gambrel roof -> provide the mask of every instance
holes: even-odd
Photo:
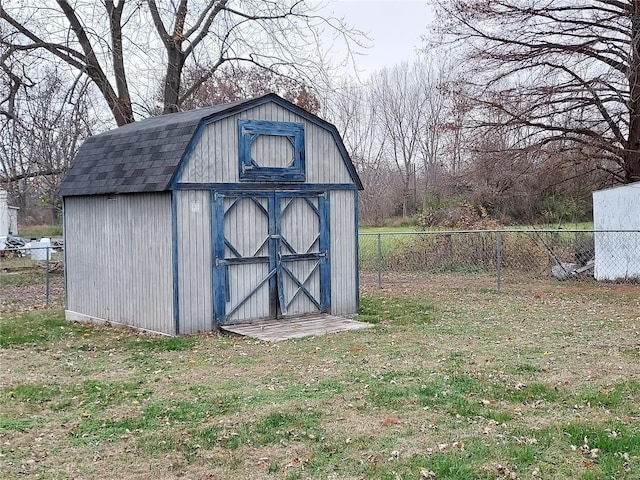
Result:
[[[59,196],[69,196],[141,192],[157,192],[170,190],[173,178],[188,150],[196,132],[201,125],[247,110],[267,102],[274,102],[331,132],[357,188],[362,189],[362,185],[336,128],[327,122],[274,94],[269,94],[256,98],[189,111],[148,118],[88,138],[80,148],[68,172],[58,189]]]

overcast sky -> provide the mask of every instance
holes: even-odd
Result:
[[[421,46],[420,36],[426,33],[428,25],[432,19],[431,12],[427,0],[329,0],[325,10],[337,17],[344,17],[346,23],[368,34],[371,39],[372,47],[366,51],[366,55],[360,56],[358,61],[359,67],[365,75],[381,68],[394,65],[404,60],[413,60],[416,56],[416,49]]]

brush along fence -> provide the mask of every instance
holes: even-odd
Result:
[[[359,238],[360,271],[364,282],[374,282],[381,288],[387,275],[400,273],[417,274],[482,275],[493,279],[498,293],[503,281],[515,278],[537,279],[550,278],[561,280],[596,278],[602,280],[625,281],[640,281],[640,231],[602,231],[534,229],[530,230],[477,230],[431,231],[388,233],[360,233]]]

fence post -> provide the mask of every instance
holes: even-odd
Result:
[[[502,247],[501,232],[497,230],[496,235],[496,263],[497,285],[497,293],[500,294],[501,292],[501,271]]]
[[[378,288],[382,288],[381,283],[381,276],[382,260],[381,239],[381,235],[382,234],[378,233],[377,238],[377,274]]]
[[[45,246],[46,262],[46,306],[49,307],[50,289],[50,253],[49,246],[47,246],[46,248]]]

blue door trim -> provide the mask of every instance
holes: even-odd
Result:
[[[179,281],[178,264],[179,260],[178,247],[178,236],[177,232],[178,228],[177,210],[178,192],[174,190],[171,193],[171,225],[172,247],[172,272],[173,294],[173,308],[174,334],[180,334],[180,320],[179,297]]]
[[[358,190],[354,184],[339,183],[329,184],[320,183],[290,184],[284,182],[280,182],[276,184],[260,182],[242,184],[220,183],[200,183],[186,182],[184,183],[177,183],[174,188],[180,190],[213,190],[221,192],[249,192],[254,195],[256,191],[263,192],[279,192],[300,193],[308,191],[311,192],[323,192],[333,190]]]
[[[226,314],[227,282],[228,277],[227,270],[228,266],[221,261],[225,255],[224,228],[224,207],[221,194],[211,191],[211,208],[212,220],[211,224],[213,284],[214,320],[214,328],[218,328],[225,323]]]
[[[359,241],[359,195],[357,189],[354,193],[354,227],[355,249],[356,256],[355,254],[356,290],[356,312],[359,313],[360,305],[360,285],[359,281],[360,277],[360,264]]]
[[[320,261],[320,280],[321,312],[327,312],[330,310],[331,302],[331,271],[330,267],[331,263],[330,259],[331,255],[330,248],[330,192],[326,191],[319,199],[318,205],[320,224],[320,251],[325,253],[324,257]]]
[[[279,243],[273,236],[278,230],[279,224],[275,214],[277,204],[275,196],[272,194],[268,196],[268,211],[270,244],[268,249],[269,255],[269,271],[277,273],[274,276],[270,277],[269,288],[269,298],[270,304],[269,309],[271,318],[275,318],[278,313],[279,294],[278,281],[278,267],[277,244]]]

